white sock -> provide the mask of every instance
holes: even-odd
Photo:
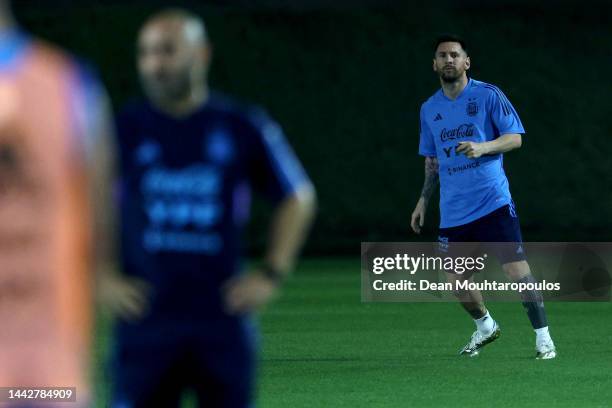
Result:
[[[545,343],[552,342],[551,336],[550,335],[548,326],[534,330],[536,334],[536,343],[539,344]]]
[[[485,315],[482,318],[478,319],[474,319],[477,329],[482,335],[486,335],[490,334],[493,330],[494,326],[494,320],[491,316],[488,310]]]

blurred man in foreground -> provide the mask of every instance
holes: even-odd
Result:
[[[242,106],[209,90],[206,79],[211,57],[211,50],[202,20],[186,11],[168,10],[156,14],[146,22],[139,33],[137,59],[139,73],[148,101],[129,105],[118,118],[120,161],[123,271],[130,277],[136,277],[147,284],[148,290],[135,290],[123,299],[116,340],[114,405],[118,407],[178,406],[183,389],[191,388],[196,391],[200,405],[208,407],[248,407],[252,401],[256,331],[249,315],[270,301],[291,269],[314,214],[314,189],[287,143],[279,126],[261,110]],[[266,195],[274,204],[268,247],[263,264],[244,274],[241,259],[241,234],[248,217],[251,188]]]
[[[89,407],[88,364],[91,327],[91,294],[92,228],[95,224],[91,204],[92,185],[96,185],[94,201],[104,207],[109,176],[108,121],[104,92],[95,79],[60,50],[31,38],[16,27],[6,1],[0,1],[0,334],[0,387],[16,387],[3,392],[2,400],[10,406],[38,406],[39,402],[30,398],[42,387],[76,387],[68,399],[76,397],[76,401],[59,404],[68,394],[58,393],[38,398],[59,403],[44,402],[44,406]],[[106,226],[106,216],[96,217],[100,227]],[[33,391],[25,394],[15,392],[26,387],[34,387]],[[98,242],[107,247],[101,228]]]

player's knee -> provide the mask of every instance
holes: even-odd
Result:
[[[505,273],[511,280],[516,281],[520,280],[526,276],[530,275],[530,270],[529,266],[527,262],[523,260],[524,261],[511,262],[501,265]]]
[[[466,300],[470,300],[471,298],[469,291],[455,288],[452,292],[453,296],[462,301]]]

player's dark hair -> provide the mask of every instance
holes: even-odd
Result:
[[[466,54],[468,54],[468,48],[465,40],[461,37],[457,35],[453,34],[445,33],[447,34],[442,34],[437,37],[435,41],[434,48],[434,56],[436,52],[438,47],[441,43],[448,42],[454,42],[459,43]]]

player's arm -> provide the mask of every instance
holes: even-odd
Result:
[[[439,168],[438,159],[435,157],[425,157],[425,178],[421,195],[412,214],[411,221],[411,226],[414,232],[420,233],[424,223],[426,211],[429,201],[439,182]]]
[[[415,233],[419,234],[424,224],[426,211],[429,201],[439,182],[439,164],[436,155],[436,147],[434,142],[434,138],[426,119],[429,116],[426,112],[426,104],[422,104],[419,116],[420,131],[419,134],[419,154],[425,157],[425,177],[422,191],[411,217],[411,227]]]
[[[490,155],[504,153],[520,148],[522,143],[522,134],[511,133],[509,134],[505,134],[491,141],[479,143],[473,142],[460,142],[456,152],[465,154],[469,158],[477,158],[486,155]]]
[[[268,243],[263,265],[227,283],[225,294],[226,307],[229,313],[242,313],[254,311],[269,302],[294,266],[298,253],[303,244],[314,217],[316,204],[315,190],[298,160],[286,140],[281,128],[263,112],[257,111],[250,116],[254,131],[250,162],[250,177],[254,187],[274,201],[274,206],[268,232]]]
[[[314,217],[316,205],[316,197],[314,189],[310,183],[305,183],[302,187],[282,200],[274,210],[270,226],[269,242],[265,257],[265,267],[270,268],[268,272],[270,276],[277,275],[277,279],[283,280],[294,266],[297,254],[303,243]]]
[[[268,303],[275,294],[279,286],[289,274],[295,263],[297,255],[304,242],[314,217],[316,205],[316,197],[314,189],[310,183],[304,183],[304,185],[280,201],[273,211],[269,232],[269,238],[267,250],[264,259],[264,265],[251,272],[230,281],[226,286],[226,307],[229,313],[235,314],[251,312],[258,309]]]

